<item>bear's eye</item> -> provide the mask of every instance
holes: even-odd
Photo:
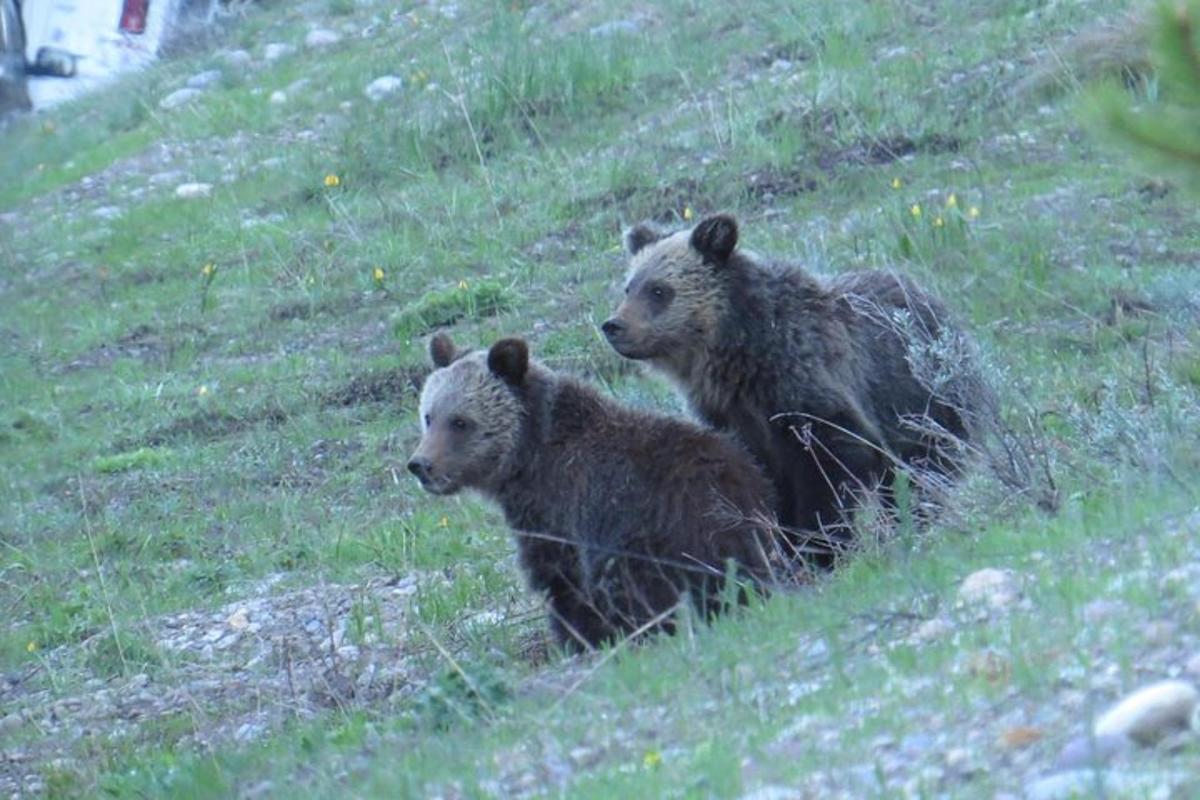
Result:
[[[460,417],[456,417],[451,420],[451,427],[457,431],[464,431],[468,429],[470,423],[464,418]]]
[[[654,286],[651,291],[653,297],[660,300],[665,297],[665,293],[664,289],[660,286]]]

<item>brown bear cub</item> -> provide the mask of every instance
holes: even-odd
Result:
[[[671,630],[670,611],[687,595],[707,615],[719,610],[728,597],[725,576],[735,573],[748,586],[761,591],[770,583],[772,562],[771,484],[737,441],[693,424],[624,407],[577,380],[554,373],[530,358],[525,341],[511,338],[498,341],[487,351],[459,352],[447,336],[434,336],[430,349],[435,370],[427,377],[419,400],[423,437],[408,466],[427,491],[444,496],[472,488],[499,504],[515,534],[520,562],[531,588],[547,597],[554,636],[569,649],[589,648],[641,630]],[[744,600],[744,591],[728,587]]]
[[[861,490],[889,484],[897,462],[948,479],[961,469],[986,391],[971,363],[969,342],[951,323],[943,306],[905,277],[889,272],[859,272],[822,283],[797,266],[764,260],[737,249],[738,227],[733,217],[717,214],[691,229],[669,234],[644,223],[633,228],[624,237],[631,261],[623,303],[601,329],[614,349],[627,358],[645,361],[675,382],[698,417],[719,430],[735,432],[765,468],[775,484],[780,522],[791,529],[826,532],[823,537],[796,536],[796,547],[837,550],[848,536],[848,514]],[[812,560],[826,565],[833,560],[827,551]]]

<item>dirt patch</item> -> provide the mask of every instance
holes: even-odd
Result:
[[[748,197],[757,204],[769,204],[777,199],[817,191],[822,184],[808,171],[801,168],[786,169],[772,167],[748,174],[746,181],[746,189]]]
[[[63,371],[68,372],[85,369],[105,367],[122,358],[132,358],[148,362],[162,362],[171,349],[169,338],[150,325],[142,324],[111,343],[103,343],[85,352],[62,367]]]
[[[154,429],[140,441],[127,443],[118,449],[124,450],[139,446],[156,447],[184,440],[213,440],[236,434],[261,424],[272,426],[280,425],[288,419],[287,413],[278,407],[272,406],[237,415],[218,410],[206,410],[178,418],[167,424]]]
[[[392,369],[370,371],[353,377],[344,385],[325,394],[321,400],[322,407],[348,407],[370,403],[387,402],[394,402],[415,394],[419,391],[426,368],[400,367]]]
[[[417,669],[423,648],[407,640],[411,602],[424,580],[413,574],[399,579],[378,577],[359,585],[321,585],[270,595],[280,575],[263,581],[247,597],[210,612],[192,611],[156,617],[125,633],[122,647],[114,647],[107,628],[81,644],[46,652],[38,668],[0,680],[0,701],[8,726],[34,735],[21,746],[5,747],[0,766],[0,795],[20,794],[53,759],[65,758],[64,766],[95,737],[136,742],[162,737],[162,723],[181,716],[192,721],[178,733],[178,746],[206,748],[223,741],[251,742],[288,720],[310,718],[329,709],[387,709],[420,688],[423,682]],[[71,668],[82,654],[89,665],[106,664],[123,677],[90,679],[63,697],[46,677],[47,665],[57,672]],[[158,664],[131,664],[138,643],[157,655]]]
[[[337,316],[356,310],[362,306],[361,299],[356,295],[345,295],[331,298],[315,302],[308,300],[291,301],[275,305],[268,312],[268,317],[273,321],[305,320],[327,314]]]
[[[875,166],[888,164],[908,156],[920,153],[933,155],[958,152],[962,145],[961,139],[950,135],[935,133],[916,138],[900,135],[864,138],[848,146],[818,156],[817,163],[822,170],[832,171],[845,166]]]

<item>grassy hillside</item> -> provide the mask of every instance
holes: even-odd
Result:
[[[1088,77],[1065,64],[1041,94],[1023,88],[1036,64],[1057,63],[1073,33],[1126,10],[1121,2],[895,2],[429,3],[327,0],[247,6],[211,41],[79,102],[17,122],[0,133],[0,608],[0,792],[76,796],[506,796],[510,795],[783,797],[1018,796],[1061,767],[1059,752],[1117,698],[1148,681],[1200,671],[1200,525],[1196,483],[1200,380],[1200,211],[1168,181],[1144,174],[1081,127],[1076,90]],[[595,329],[616,304],[622,226],[646,217],[677,224],[717,209],[737,213],[747,248],[800,260],[821,273],[895,265],[936,289],[979,337],[1007,424],[935,528],[882,542],[818,585],[669,639],[571,660],[549,650],[539,604],[523,590],[502,519],[476,499],[425,496],[402,468],[417,439],[415,404],[429,331],[448,327],[462,344],[522,333],[550,365],[583,374],[629,402],[678,411],[671,392],[613,355]],[[1080,793],[1186,797],[1200,792],[1200,742],[1186,736],[1116,756]],[[962,580],[981,568],[1003,569],[1002,592],[983,608],[961,599]],[[216,82],[174,109],[159,102],[210,69]],[[368,84],[393,75],[392,92],[371,100]],[[312,28],[332,30],[337,42],[305,45]]]

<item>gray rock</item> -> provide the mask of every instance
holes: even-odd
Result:
[[[375,79],[363,90],[367,98],[373,102],[379,102],[403,90],[404,82],[402,78],[392,75],[386,75]]]
[[[14,712],[6,715],[0,719],[0,733],[9,733],[21,727],[24,723],[22,716],[18,713]]]
[[[960,603],[966,606],[983,606],[997,610],[1009,607],[1020,599],[1021,591],[1017,576],[1010,570],[1005,569],[985,568],[968,575],[959,586],[958,597]]]
[[[239,68],[247,68],[252,64],[253,59],[250,53],[243,49],[237,49],[235,50],[224,51],[219,54],[219,58],[229,66]]]
[[[1126,736],[1121,734],[1101,736],[1080,735],[1068,741],[1061,751],[1055,763],[1055,770],[1066,771],[1100,767],[1114,761],[1133,750],[1134,742]]]
[[[190,77],[186,82],[186,86],[190,88],[203,90],[211,87],[219,83],[223,77],[223,73],[219,70],[214,69],[198,73]]]
[[[341,36],[337,33],[331,30],[325,29],[314,29],[307,34],[305,38],[305,46],[309,48],[321,48],[330,46],[336,44],[341,40]]]
[[[288,97],[284,91],[280,90],[276,90],[270,94],[268,101],[271,105],[283,105],[287,103]]]
[[[269,43],[264,47],[263,56],[265,61],[272,62],[277,61],[293,54],[297,49],[293,46],[288,44],[278,43]]]
[[[1142,744],[1151,745],[1168,734],[1187,726],[1194,710],[1200,702],[1200,694],[1192,684],[1177,680],[1166,680],[1143,688],[1129,695],[1102,715],[1095,723],[1094,731],[1097,736],[1125,735]]]
[[[212,184],[196,182],[181,184],[175,188],[175,196],[180,199],[199,199],[211,197],[213,187]]]
[[[195,100],[203,93],[202,90],[194,88],[182,88],[171,93],[162,99],[159,104],[160,108],[164,110],[172,110],[187,104]]]
[[[632,19],[623,19],[621,20],[614,20],[599,24],[590,29],[589,35],[599,38],[604,38],[619,35],[632,35],[638,33],[641,28],[641,23]]]
[[[111,206],[103,206],[95,209],[91,212],[94,217],[105,220],[112,220],[121,217],[124,212],[119,207]]]

